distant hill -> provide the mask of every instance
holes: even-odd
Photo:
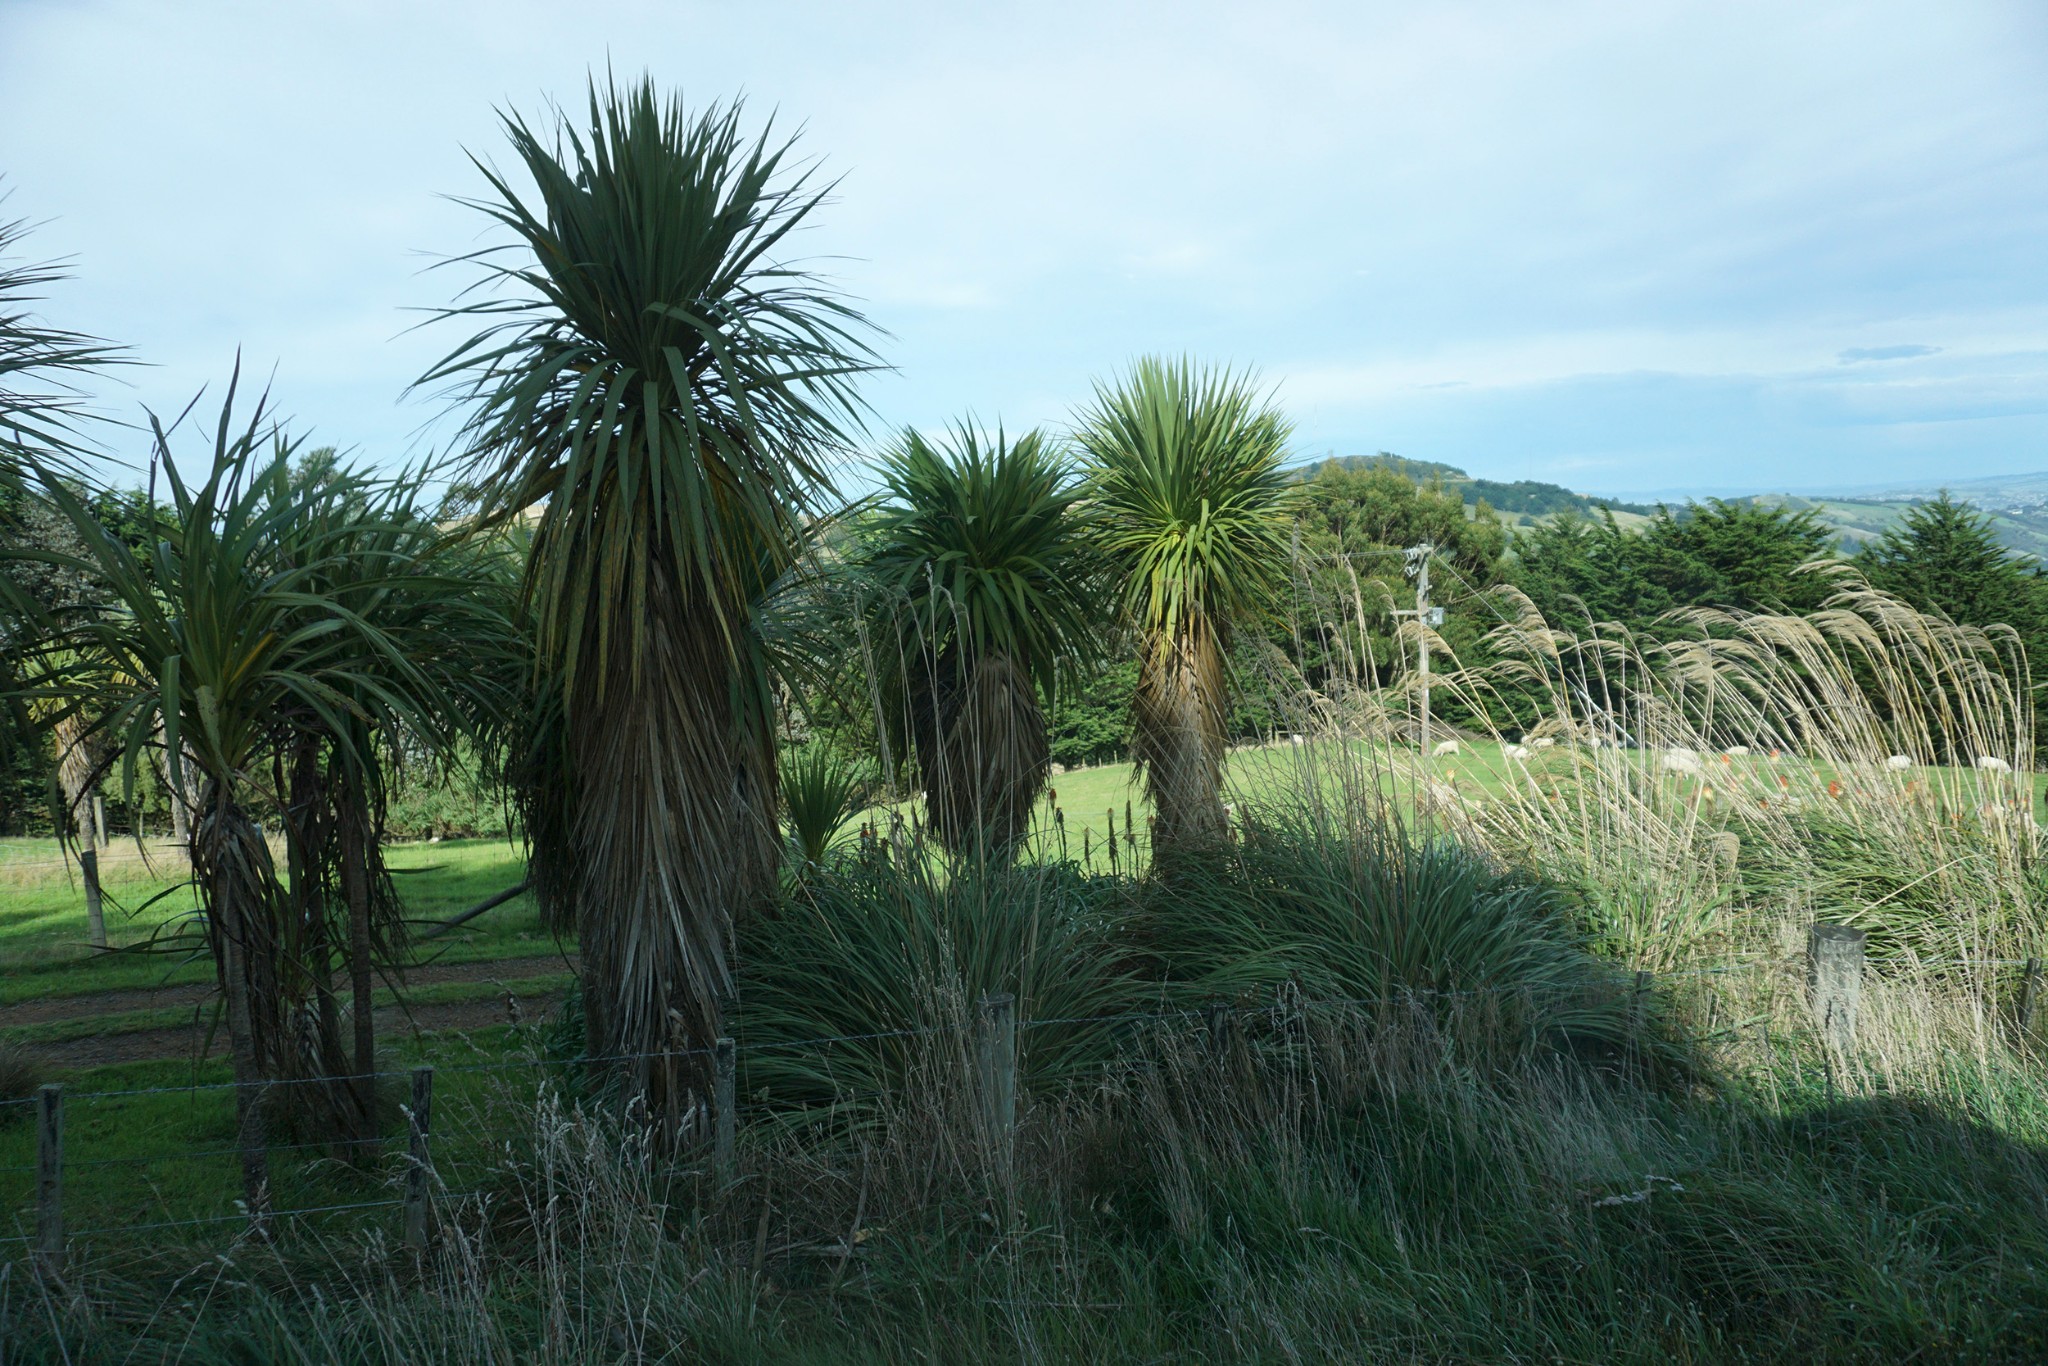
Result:
[[[2048,560],[2048,472],[1951,481],[1939,486],[1863,489],[1836,495],[1755,494],[1726,500],[1812,511],[1836,534],[1837,547],[1846,554],[1879,537],[1913,505],[1934,499],[1940,488],[1989,516],[2001,542],[2014,551]],[[1437,484],[1457,491],[1469,507],[1483,502],[1500,514],[1511,528],[1535,525],[1568,510],[1595,517],[1610,509],[1624,528],[1634,527],[1656,512],[1656,505],[1616,500],[1579,493],[1559,485],[1531,480],[1507,482],[1475,478],[1456,466],[1384,453],[1338,457],[1336,463],[1352,469],[1381,468],[1393,470],[1421,484]],[[1325,460],[1298,467],[1299,477],[1308,478]],[[1674,499],[1668,504],[1677,513],[1690,500]]]
[[[1860,499],[1802,497],[1790,495],[1760,495],[1743,501],[1780,506],[1796,511],[1813,510],[1837,535],[1837,546],[1847,553],[1876,538],[1902,519],[1907,510],[1918,503],[1932,500],[1937,494],[1931,490],[1923,493]],[[2048,503],[2013,509],[1981,501],[1959,484],[1950,488],[1951,496],[1989,517],[1999,542],[2015,552],[2048,559]]]
[[[1530,480],[1507,482],[1476,478],[1459,468],[1443,463],[1415,460],[1384,452],[1370,456],[1354,455],[1334,458],[1337,464],[1349,469],[1388,469],[1403,475],[1419,484],[1435,484],[1459,493],[1468,506],[1483,502],[1511,523],[1523,524],[1570,510],[1594,516],[1607,509],[1626,514],[1648,515],[1653,508],[1577,493],[1560,485]],[[1322,460],[1300,467],[1298,473],[1305,479],[1328,461]]]

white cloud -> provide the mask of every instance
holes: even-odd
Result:
[[[1054,3],[1030,7],[532,3],[164,6],[16,2],[0,11],[0,169],[17,191],[11,211],[52,220],[35,242],[47,254],[77,253],[80,278],[51,302],[65,322],[129,341],[159,368],[134,376],[140,395],[163,406],[223,374],[237,344],[323,437],[395,457],[434,408],[398,397],[452,335],[407,333],[411,308],[445,303],[455,281],[423,260],[477,245],[478,219],[443,197],[482,188],[462,149],[503,158],[493,107],[540,113],[545,93],[576,109],[587,69],[647,70],[699,101],[745,93],[842,182],[802,244],[894,334],[883,350],[899,371],[869,387],[885,424],[940,421],[967,408],[1015,424],[1060,419],[1096,376],[1151,348],[1261,364],[1294,406],[1307,444],[1394,444],[1422,457],[1477,450],[1508,476],[1559,460],[1614,462],[1642,485],[1669,484],[1716,441],[1787,451],[1808,438],[1822,370],[1899,382],[1832,401],[1869,416],[1813,447],[1815,460],[1990,460],[2010,440],[2038,370],[1985,360],[2048,347],[2048,284],[2037,264],[2048,221],[2048,21],[2036,8],[1989,2],[1679,3],[1186,5]],[[1926,412],[1969,413],[1973,401],[2004,422],[1941,447]],[[1943,348],[1940,357],[1875,354],[1908,345]],[[1910,370],[1955,361],[1971,379]],[[1626,442],[1603,403],[1630,410]]]

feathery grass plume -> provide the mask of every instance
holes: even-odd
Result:
[[[1612,623],[1557,630],[1511,589],[1496,594],[1516,615],[1490,637],[1498,663],[1445,676],[1475,716],[1525,714],[1529,733],[1557,739],[1556,747],[1502,762],[1487,798],[1458,804],[1462,829],[1500,853],[1576,889],[1591,930],[1624,959],[1660,971],[1717,950],[1774,946],[1781,924],[1830,918],[1869,929],[1874,955],[1946,960],[2037,953],[2046,926],[2036,892],[2042,862],[2028,779],[2034,727],[2026,663],[2011,632],[1963,627],[1873,591],[1843,567],[1813,567],[1840,578],[1821,610],[1805,615],[1694,610],[1679,615],[1691,633],[1669,641],[1639,639]],[[1985,755],[2001,759],[2004,769],[1977,766]],[[1890,761],[1900,753],[1918,761],[1906,769]]]
[[[1098,580],[1075,506],[1078,496],[1066,463],[1040,432],[986,437],[965,420],[938,442],[910,430],[881,458],[882,500],[864,526],[858,568],[863,595],[883,646],[885,723],[908,733],[922,777],[930,826],[947,850],[1008,859],[1023,839],[1049,771],[1046,714],[1063,674],[1094,653],[1100,636]]]
[[[827,467],[859,413],[851,382],[874,365],[857,314],[814,277],[779,258],[824,196],[807,172],[791,171],[790,144],[743,134],[737,105],[692,115],[647,82],[590,86],[586,129],[559,117],[551,134],[508,114],[503,125],[536,198],[479,162],[491,196],[470,202],[514,240],[461,259],[483,271],[478,293],[444,314],[482,327],[427,374],[465,404],[474,489],[486,519],[534,518],[524,590],[538,639],[537,692],[558,727],[547,739],[560,764],[519,768],[546,788],[528,838],[565,841],[542,856],[551,889],[568,879],[582,948],[591,1051],[633,1057],[627,1086],[672,1127],[703,1072],[671,1050],[706,1048],[721,1031],[719,1002],[731,988],[726,946],[733,920],[772,889],[777,850],[771,680],[756,609],[799,555],[804,517],[829,487]]]
[[[1229,700],[1227,656],[1234,627],[1268,612],[1287,573],[1293,492],[1282,465],[1291,428],[1278,409],[1261,398],[1250,375],[1147,356],[1117,382],[1097,385],[1094,404],[1078,417],[1075,438],[1085,455],[1092,526],[1121,599],[1121,611],[1138,638],[1140,674],[1134,701],[1134,757],[1143,770],[1156,813],[1155,850],[1215,842],[1226,832],[1220,796]]]

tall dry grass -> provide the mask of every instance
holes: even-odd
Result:
[[[1331,740],[1297,781],[1346,801],[1402,812],[1574,891],[1587,924],[1609,952],[1635,966],[1666,972],[1722,956],[1778,952],[1790,928],[1825,919],[1866,928],[1878,959],[1987,965],[2040,952],[2048,937],[2041,834],[2033,814],[2034,709],[2025,657],[2011,631],[1960,626],[1872,590],[1843,566],[1811,567],[1836,577],[1836,592],[1812,615],[1694,610],[1669,618],[1654,636],[1588,620],[1568,629],[1547,621],[1513,588],[1489,595],[1501,615],[1482,664],[1439,660],[1435,709],[1454,715],[1469,744],[1452,772],[1413,751],[1413,677],[1390,691],[1343,683],[1304,697],[1304,725]]]

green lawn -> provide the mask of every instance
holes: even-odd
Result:
[[[187,1062],[137,1062],[95,1068],[68,1081],[64,1117],[65,1168],[64,1207],[67,1229],[79,1231],[232,1215],[241,1192],[228,1064],[217,1057],[196,1067]],[[367,1162],[342,1161],[355,1153],[325,1148],[304,1131],[281,1133],[270,1163],[274,1208],[304,1209],[389,1199],[398,1193],[404,1123],[399,1107],[409,1093],[406,1068],[434,1064],[435,1168],[450,1191],[465,1191],[485,1179],[521,1100],[529,1104],[547,1068],[506,1063],[544,1054],[545,1025],[531,1024],[453,1034],[409,1037],[386,1046],[379,1065],[393,1074],[380,1081],[385,1142]],[[35,1133],[26,1107],[0,1108],[0,1238],[20,1236],[32,1228]],[[335,1219],[380,1221],[396,1232],[397,1210],[339,1212]],[[190,1236],[202,1240],[219,1233],[201,1226]]]
[[[94,951],[86,941],[84,895],[75,866],[66,866],[55,840],[5,840],[0,849],[0,1005],[46,997],[211,980],[210,964],[188,950],[167,952],[151,948],[175,948],[196,907],[190,888],[182,884],[182,865],[163,849],[153,849],[148,866],[130,843],[105,851],[106,918],[113,951]],[[448,917],[520,882],[525,877],[521,851],[502,841],[479,840],[395,845],[386,852],[409,917],[423,921]],[[419,944],[420,957],[464,961],[543,955],[555,950],[555,940],[543,930],[530,894],[485,914],[460,930]]]

